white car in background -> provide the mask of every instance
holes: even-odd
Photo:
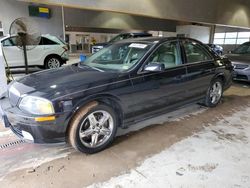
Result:
[[[53,68],[57,68],[68,61],[68,47],[63,41],[56,37],[51,35],[43,35],[42,34],[40,44],[35,47],[30,50],[27,51],[28,65],[30,67],[39,67],[49,69]],[[5,37],[0,39],[0,41],[2,44],[4,53],[9,67],[12,68],[22,68],[25,66],[23,50],[16,46],[16,37]]]

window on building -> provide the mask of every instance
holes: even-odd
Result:
[[[250,41],[250,32],[224,32],[222,33],[215,33],[214,38],[214,44],[223,45],[234,45],[238,44],[239,45],[244,43]]]

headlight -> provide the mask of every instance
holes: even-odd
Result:
[[[27,96],[23,97],[19,105],[19,108],[24,111],[26,111],[32,114],[41,115],[55,114],[54,109],[53,104],[48,100],[43,98],[31,96]]]

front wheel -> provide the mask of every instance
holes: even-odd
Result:
[[[206,95],[205,101],[205,105],[208,107],[213,107],[217,106],[217,105],[221,100],[223,93],[223,83],[221,79],[217,78],[218,79],[213,80],[211,83]]]
[[[96,106],[86,107],[81,109],[75,116],[70,126],[69,133],[69,141],[72,146],[77,150],[81,152],[91,154],[96,153],[108,147],[113,141],[115,137],[117,130],[118,125],[117,117],[113,109],[108,106],[104,105],[97,105]]]

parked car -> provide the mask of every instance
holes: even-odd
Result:
[[[76,149],[82,152],[91,153],[98,152],[108,147],[115,138],[118,127],[125,128],[137,122],[175,109],[189,103],[202,102],[209,107],[215,107],[220,101],[223,93],[231,84],[233,68],[230,61],[217,55],[205,45],[195,40],[184,38],[147,38],[124,40],[104,48],[88,58],[85,62],[52,70],[43,71],[29,75],[11,83],[7,92],[0,101],[1,111],[6,127],[10,127],[15,134],[24,139],[30,140],[36,143],[46,143],[67,141]]]
[[[58,38],[54,36],[48,35],[43,35],[41,38],[39,45],[38,45],[30,50],[27,51],[28,65],[29,67],[33,67],[36,66],[48,69],[61,67],[60,66],[68,61],[68,48],[66,44],[61,40]],[[20,48],[17,47],[16,42],[17,37],[5,37],[1,39],[0,40],[1,44],[2,43],[4,54],[5,54],[8,65],[11,68],[20,68],[25,66],[23,52]]]
[[[226,57],[229,58],[232,63],[234,68],[234,72],[233,79],[235,80],[239,80],[246,81],[250,82],[250,42],[246,42],[228,54],[226,54]]]
[[[219,55],[222,55],[223,53],[223,47],[215,44],[208,44],[208,45],[213,51]]]
[[[104,43],[98,43],[94,45],[92,45],[91,50],[92,55],[94,53],[95,53],[104,47],[104,46],[109,45],[115,42],[122,40],[131,38],[148,37],[152,37],[152,34],[143,32],[138,32],[140,33],[123,33],[118,35],[113,38],[108,42]]]

